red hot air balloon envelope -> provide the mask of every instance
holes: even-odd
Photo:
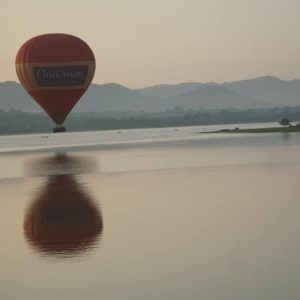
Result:
[[[19,79],[24,88],[43,109],[58,126],[53,129],[53,132],[66,131],[62,125],[69,113],[90,85],[95,71],[95,57],[90,47],[82,40],[77,37],[66,34],[44,34],[32,38],[23,44],[19,50],[16,57],[16,72]]]

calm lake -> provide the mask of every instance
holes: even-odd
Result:
[[[0,136],[0,234],[1,238],[0,263],[0,299],[78,299],[180,300],[184,299],[231,300],[300,299],[300,255],[300,133],[247,134],[201,133],[226,128],[246,128],[274,126],[274,124],[242,125],[128,130],[96,132]]]

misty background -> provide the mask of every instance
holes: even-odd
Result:
[[[0,60],[1,66],[0,81],[17,81],[14,66],[15,55],[22,44],[33,36],[46,33],[68,33],[79,37],[88,43],[95,54],[97,66],[93,83],[100,84],[115,82],[132,89],[164,83],[175,84],[182,82],[228,82],[268,75],[288,80],[300,77],[300,37],[299,33],[300,21],[299,14],[300,2],[295,0],[200,0],[155,0],[151,1],[129,0],[100,1],[92,0],[81,1],[55,0],[48,2],[30,0],[22,2],[15,0],[8,1],[0,0],[1,7],[0,14],[0,35],[1,39]]]
[[[162,84],[139,89],[133,89],[114,83],[100,85],[92,84],[67,118],[66,125],[69,131],[118,129],[133,128],[147,128],[221,124],[264,122],[279,122],[283,117],[295,122],[300,120],[300,80],[290,80],[286,81],[270,76],[246,80],[219,84],[214,82],[204,83],[193,82],[170,85]],[[48,132],[53,124],[47,116],[25,91],[19,83],[12,81],[0,83],[0,134],[19,133]]]

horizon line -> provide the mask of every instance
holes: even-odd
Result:
[[[229,81],[184,81],[173,83],[159,83],[151,85],[147,85],[142,87],[135,88],[129,87],[124,84],[116,82],[110,81],[112,82],[106,82],[100,83],[91,81],[91,85],[106,85],[113,84],[127,88],[133,90],[138,90],[155,87],[162,86],[174,86],[184,84],[214,84],[219,85],[238,82],[255,80],[259,79],[270,78],[279,80],[284,82],[297,81],[299,80],[299,78],[289,79],[283,79],[277,76],[271,75],[262,75],[260,76],[247,78],[243,79],[240,79]],[[21,84],[19,81],[15,80],[7,80],[5,81],[1,81],[0,84],[5,83],[13,82],[16,83]]]

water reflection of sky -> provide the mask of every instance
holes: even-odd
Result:
[[[277,127],[277,123],[254,124],[235,124],[185,127],[171,128],[141,129],[131,129],[119,131],[71,132],[60,135],[51,134],[43,135],[37,134],[13,136],[0,136],[0,155],[16,153],[47,153],[50,151],[72,152],[77,151],[97,151],[121,149],[145,148],[186,146],[203,147],[230,147],[241,146],[246,147],[269,146],[285,146],[286,142],[282,135],[277,133],[253,134],[226,134],[222,133],[218,134],[209,134],[208,132],[225,129],[233,129],[237,127],[241,129],[269,127]],[[299,134],[295,133],[291,137],[288,145],[299,145],[300,141]],[[207,134],[199,134],[204,132]]]
[[[33,198],[26,212],[24,220],[24,234],[27,241],[34,251],[46,256],[67,257],[72,257],[85,255],[99,244],[99,238],[102,234],[103,226],[102,216],[100,211],[95,202],[84,187],[76,177],[76,175],[91,171],[95,169],[95,165],[92,160],[83,158],[73,157],[63,154],[58,154],[50,158],[45,158],[31,161],[28,167],[29,173],[36,176],[47,176],[47,182],[41,187]]]
[[[246,146],[240,146],[246,137],[234,138],[240,141],[238,146],[203,147],[194,143],[189,147],[136,148],[119,151],[95,151],[79,152],[57,157],[50,153],[31,153],[0,155],[1,166],[0,183],[1,188],[0,233],[3,242],[1,246],[0,299],[66,299],[79,300],[85,297],[93,299],[162,299],[166,300],[197,299],[244,299],[299,299],[300,289],[297,283],[300,273],[299,203],[300,188],[298,177],[300,171],[299,134],[291,134],[287,144],[280,135],[260,136],[259,141],[265,140],[265,146],[254,143],[255,138],[250,135]],[[77,220],[76,225],[87,218],[79,216],[84,206],[86,210],[84,216],[92,214],[93,221],[87,231],[101,220],[101,212],[105,217],[105,234],[94,229],[88,237],[78,239],[70,234],[72,227],[77,229],[83,225],[73,227],[72,218]],[[64,227],[61,223],[69,225],[69,231],[61,232],[62,240],[41,239],[53,229],[55,234]],[[24,238],[23,225],[30,217],[36,240]],[[66,249],[66,232],[73,239]],[[101,211],[93,204],[101,201]],[[54,228],[52,218],[56,220]],[[26,165],[28,172],[23,172]]]

